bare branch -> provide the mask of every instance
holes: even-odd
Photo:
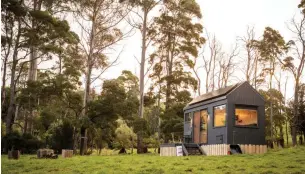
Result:
[[[111,67],[116,66],[116,62],[119,60],[120,56],[124,49],[124,47],[120,52],[118,56],[116,57],[114,61],[113,61],[107,66],[103,69],[102,70],[101,72],[97,77],[93,78],[94,79],[90,82],[92,83],[96,80],[107,70]]]

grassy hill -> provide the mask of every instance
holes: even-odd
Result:
[[[6,155],[2,155],[1,164],[1,171],[3,174],[10,173],[76,173],[94,173],[98,174],[121,173],[123,174],[128,173],[180,173],[223,173],[228,174],[243,173],[251,173],[255,174],[259,173],[272,174],[282,173],[289,174],[305,174],[305,146],[301,147],[284,149],[270,150],[267,154],[261,155],[243,155],[221,156],[209,156],[211,157],[201,156],[175,157],[161,157],[156,154],[136,155],[119,155],[99,156],[95,155],[89,156],[76,156],[70,159],[64,159],[60,157],[57,159],[34,159],[35,155],[22,155],[20,160],[8,160]]]

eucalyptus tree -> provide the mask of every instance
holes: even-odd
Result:
[[[206,76],[205,81],[205,89],[206,93],[210,91],[210,89],[209,91],[210,86],[212,91],[215,87],[215,78],[214,80],[215,72],[215,68],[216,62],[217,60],[221,60],[222,57],[223,59],[224,53],[221,43],[217,40],[216,36],[211,34],[206,31],[207,43],[208,48],[209,52],[209,56],[203,55],[203,66],[205,73]]]
[[[224,57],[221,59],[217,61],[219,61],[218,84],[218,88],[220,88],[227,87],[230,79],[234,73],[235,72],[236,62],[235,60],[236,58],[239,54],[239,48],[237,42],[232,48],[232,50],[228,53],[224,54]]]
[[[159,69],[162,75],[161,82],[165,82],[165,105],[168,109],[173,99],[174,90],[179,90],[180,85],[187,88],[187,85],[191,85],[195,88],[197,87],[197,83],[195,79],[191,77],[190,72],[185,72],[183,64],[191,61],[191,57],[198,57],[198,50],[206,40],[201,35],[203,28],[200,23],[193,22],[192,20],[201,18],[200,6],[194,1],[172,0],[170,1],[166,1],[160,17],[155,18],[155,24],[149,34],[154,36],[154,44],[157,48],[157,50],[151,57],[151,59],[156,59],[154,69]]]
[[[43,57],[48,59],[52,58],[52,54],[57,52],[60,48],[58,41],[62,41],[69,44],[74,44],[78,42],[78,38],[76,34],[70,31],[67,21],[62,20],[53,16],[48,11],[34,10],[30,8],[23,1],[15,0],[10,1],[3,1],[2,8],[2,18],[6,21],[2,27],[5,40],[7,44],[5,48],[7,59],[6,66],[10,67],[10,91],[8,104],[9,106],[6,116],[7,133],[11,133],[14,112],[16,105],[16,95],[17,91],[16,86],[23,71],[26,66],[31,60],[26,58],[31,54],[33,45],[37,54],[37,59]],[[34,19],[39,27],[39,30],[34,30],[29,26],[28,21],[32,21]]]
[[[254,40],[253,43],[258,50],[259,50],[260,56],[261,57],[260,61],[265,63],[269,63],[269,67],[264,69],[269,75],[269,89],[272,89],[272,81],[274,74],[275,67],[277,62],[277,59],[281,56],[286,52],[287,52],[289,47],[288,43],[286,43],[284,39],[280,34],[279,32],[269,27],[266,27],[263,36],[264,37],[260,40]],[[271,129],[270,129],[271,139],[273,142],[273,119],[272,121],[273,113],[273,104],[271,99],[270,106],[270,115]]]
[[[120,3],[114,0],[80,0],[75,3],[75,7],[76,11],[75,15],[76,21],[81,29],[80,34],[81,41],[80,44],[83,51],[84,63],[86,68],[85,73],[85,89],[83,103],[83,112],[82,116],[85,121],[87,118],[87,112],[88,108],[87,105],[90,100],[90,92],[91,84],[96,80],[100,78],[107,69],[115,65],[118,61],[119,55],[112,60],[108,56],[115,47],[114,46],[120,41],[126,37],[126,32],[125,34],[119,29],[119,25],[127,15],[129,11],[124,3]],[[80,149],[81,155],[84,155],[86,148],[86,126],[84,123],[81,129],[81,145]],[[95,69],[98,73],[94,74]]]
[[[126,21],[133,27],[139,31],[141,32],[141,57],[139,61],[138,59],[139,66],[140,64],[139,85],[139,108],[138,112],[139,118],[143,118],[144,110],[144,93],[145,81],[145,77],[150,69],[152,67],[151,66],[147,68],[146,66],[148,58],[147,57],[147,49],[149,46],[151,42],[151,40],[148,36],[148,32],[152,25],[153,21],[149,19],[153,19],[150,15],[151,13],[155,8],[161,1],[162,0],[121,0],[122,2],[126,2],[131,5],[130,6],[131,10],[130,17],[128,17]],[[141,135],[137,134],[137,153],[142,153],[143,149],[143,139]]]
[[[297,137],[296,139],[297,130],[297,126],[298,122],[297,117],[298,119],[299,97],[299,93],[301,82],[301,78],[304,73],[305,59],[305,15],[301,15],[301,17],[299,21],[297,21],[297,18],[293,18],[290,23],[288,27],[292,34],[293,34],[294,38],[291,42],[291,51],[294,56],[289,56],[282,60],[283,59],[277,59],[280,61],[284,68],[291,72],[294,78],[294,83],[295,89],[294,93],[293,110],[292,131],[292,142],[294,147],[297,143]]]
[[[253,85],[255,89],[257,88],[259,84],[263,82],[264,77],[261,76],[261,71],[259,70],[264,68],[261,66],[265,64],[260,64],[260,56],[258,50],[253,43],[253,40],[257,39],[256,37],[255,28],[253,27],[247,26],[247,30],[245,35],[238,38],[238,39],[241,43],[241,48],[242,52],[240,52],[244,54],[243,62],[246,64],[242,64],[244,68],[242,68],[243,71],[245,75],[245,79],[251,84]]]
[[[156,51],[150,56],[150,60],[153,64],[153,73],[150,75],[155,77],[155,83],[160,84],[162,96],[165,93],[165,111],[170,109],[170,107],[175,105],[177,97],[191,86],[195,91],[197,87],[197,81],[192,77],[191,72],[187,72],[185,69],[185,65],[193,64],[192,57],[198,57],[198,49],[204,44],[205,40],[201,35],[203,27],[200,23],[194,21],[195,19],[199,19],[202,17],[199,5],[193,0],[170,0],[165,2],[164,1],[160,16],[155,18],[153,26],[149,32],[149,37],[153,37],[153,45],[156,47]]]

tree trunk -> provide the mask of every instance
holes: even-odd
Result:
[[[88,105],[90,93],[91,80],[91,76],[93,65],[92,58],[94,46],[95,28],[95,15],[93,15],[92,20],[92,24],[90,36],[89,50],[89,54],[87,58],[86,73],[86,78],[84,95],[83,100],[83,104],[82,117],[87,117]],[[85,126],[83,125],[82,124],[80,133],[81,135],[80,154],[80,155],[84,155],[86,153],[87,149],[87,131]]]
[[[247,60],[246,75],[246,82],[247,80],[250,84],[250,74],[251,60],[251,51],[249,47],[247,47]]]
[[[217,85],[218,83],[218,89],[220,89],[222,87],[224,78],[224,72],[222,72],[224,69],[224,67],[222,67],[222,63],[220,59],[219,61],[219,70],[218,81]]]
[[[5,100],[6,96],[5,98],[6,93],[5,89],[6,81],[6,71],[7,67],[8,53],[7,56],[6,55],[3,62],[3,66],[2,81],[1,93],[1,97],[2,103],[1,101],[1,106],[4,106],[5,102]],[[10,51],[9,49],[8,52]]]
[[[139,117],[142,118],[143,118],[143,114],[144,98],[144,75],[145,65],[146,57],[145,59],[146,53],[146,43],[147,25],[147,12],[148,11],[144,10],[144,16],[142,32],[142,49],[141,54],[140,71],[140,98],[139,113]]]
[[[29,71],[28,80],[29,82],[38,80],[37,79],[37,51],[36,51],[34,46],[33,46],[34,43],[30,43],[32,44],[31,48],[30,46],[30,52]],[[33,123],[35,110],[32,109],[34,108],[30,108],[28,121],[28,125],[29,133],[33,134],[32,133],[33,129]],[[41,10],[41,6],[42,2],[41,0],[34,0],[33,3],[33,9],[38,11]],[[32,23],[32,29],[36,30],[36,22],[33,18]],[[35,100],[35,98],[33,102],[37,102]],[[29,100],[31,100],[30,97]]]
[[[85,92],[84,93],[83,110],[82,117],[87,117],[88,106],[87,106],[89,99],[90,90],[91,74],[91,58],[89,55],[87,63],[88,61],[86,76]],[[80,155],[82,155],[86,154],[87,148],[87,136],[86,132],[87,132],[86,128],[83,124],[81,127],[80,133],[81,133],[80,137],[81,135],[80,153]]]
[[[292,133],[291,131],[292,137],[292,145],[295,146],[297,145],[297,128],[298,112],[298,100],[299,84],[299,80],[298,76],[295,80],[295,87],[293,107],[293,116],[291,128],[292,128]]]
[[[34,113],[32,108],[30,108],[29,113],[29,117],[27,119],[27,128],[28,128],[27,132],[31,134],[32,134],[33,129],[33,125]]]
[[[273,140],[274,142],[273,137],[273,111],[272,100],[272,96],[270,96],[271,100],[270,98],[270,132],[271,138],[272,148],[273,146]],[[269,89],[272,89],[272,78],[273,74],[272,63],[270,60],[270,80]]]
[[[146,53],[146,43],[147,25],[147,17],[148,11],[145,9],[143,10],[144,14],[143,19],[142,38],[142,49],[141,53],[140,72],[140,87],[139,85],[140,90],[138,91],[140,91],[139,96],[140,94],[139,101],[139,117],[142,118],[143,118],[144,100],[144,79],[145,74],[144,74],[146,58],[145,59]],[[137,153],[142,153],[143,149],[143,140],[142,133],[137,133]]]
[[[29,72],[28,81],[36,81],[37,79],[37,52],[35,51],[35,47],[33,45],[35,43],[31,43],[32,45],[30,48],[30,59],[29,64],[30,62],[29,68]],[[33,9],[38,11],[41,10],[41,0],[33,0]],[[35,19],[32,19],[32,25],[31,27],[34,31],[36,28],[36,23]]]
[[[93,142],[93,138],[92,136],[91,143],[90,154],[94,153],[93,152],[93,148],[94,144]]]
[[[90,92],[91,72],[91,67],[90,65],[91,61],[88,61],[86,77],[86,82],[84,96],[83,106],[83,110],[82,117],[87,117],[88,106],[87,106],[88,104]],[[81,138],[80,151],[80,155],[84,155],[86,153],[87,149],[87,131],[85,126],[83,125],[82,124],[81,131]],[[88,60],[90,60],[89,57]]]
[[[80,155],[85,155],[87,150],[87,129],[82,126],[80,131],[81,133],[80,151]]]
[[[76,149],[77,141],[77,133],[76,129],[77,131],[76,127],[73,127],[73,154],[76,155],[77,153],[77,147]]]
[[[286,113],[285,126],[286,138],[287,148],[289,146],[288,141],[288,118],[286,106],[286,98],[287,84],[288,78],[287,76],[285,83],[284,99],[285,113]]]
[[[141,131],[137,133],[137,154],[140,154],[144,152],[143,140],[143,136],[142,131]]]
[[[201,94],[201,89],[200,91],[201,85],[201,80],[198,74],[195,69],[194,67],[193,70],[197,79],[198,84],[197,87],[199,89],[197,89],[199,97]]]
[[[134,144],[134,140],[132,135],[131,137],[131,154],[133,154]]]
[[[160,115],[161,111],[160,113],[160,107],[161,93],[161,85],[159,85],[158,103],[157,102],[158,112],[158,140],[160,144],[161,134],[161,130],[160,125],[161,127],[161,120]]]
[[[212,59],[213,63],[212,72],[212,90],[210,91],[214,91],[215,87],[215,70],[216,66],[215,68],[216,58],[216,52],[213,57],[213,61]]]
[[[13,40],[12,39],[13,35],[13,31],[15,30],[11,29],[10,36],[8,36],[9,40],[6,54],[5,55],[3,62],[3,68],[2,79],[1,96],[1,106],[4,106],[6,102],[6,93],[5,89],[6,83],[7,67],[7,64],[8,58],[10,54]],[[12,25],[14,24],[10,23],[5,19],[5,25]],[[6,26],[5,27],[6,29]]]
[[[15,92],[16,94],[15,87],[16,87],[15,80],[16,67],[18,62],[17,58],[18,54],[18,49],[21,32],[21,23],[19,17],[18,19],[18,29],[17,27],[18,32],[16,37],[14,50],[13,55],[12,67],[11,72],[10,89],[10,98],[8,112],[6,118],[6,134],[7,134],[11,133],[12,129],[13,114],[15,105]]]
[[[28,114],[26,111],[24,114],[25,117],[24,122],[24,126],[23,133],[24,135],[27,131],[28,115]]]
[[[209,82],[208,78],[209,80],[209,73],[207,71],[206,76],[206,93],[208,93],[209,89],[208,91],[209,85],[208,80]]]
[[[254,69],[255,67],[254,72],[254,88],[257,89],[257,77],[258,63],[258,59],[256,56],[255,61],[255,65]]]
[[[174,45],[169,44],[169,46],[167,52],[168,52],[167,55],[166,63],[167,67],[167,72],[166,89],[166,97],[165,110],[168,110],[170,105],[170,99],[172,83],[172,78],[171,80],[173,64],[174,54]],[[168,36],[168,40],[169,42],[171,41],[171,37],[169,32]],[[173,39],[174,41],[174,38]]]
[[[30,52],[31,52],[30,55],[30,63],[29,72],[28,81],[36,81],[37,79],[37,57],[36,50],[35,52],[33,47],[31,47]]]
[[[286,120],[285,128],[286,130],[286,138],[287,148],[289,146],[288,141],[289,137],[288,139],[288,120]]]

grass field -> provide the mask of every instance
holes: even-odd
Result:
[[[173,157],[161,157],[156,154],[136,155],[120,155],[98,156],[94,155],[90,156],[75,156],[70,159],[64,159],[60,157],[57,159],[34,159],[35,155],[22,155],[19,160],[8,160],[6,155],[2,155],[1,164],[1,173],[5,174],[20,173],[88,173],[104,174],[115,173],[123,173],[121,174],[130,173],[192,173],[224,173],[229,174],[242,173],[240,174],[251,173],[255,174],[259,173],[272,174],[278,173],[305,174],[305,147],[299,147],[293,148],[269,151],[267,154],[261,155],[243,155],[221,156],[213,156],[209,157],[203,156]]]

